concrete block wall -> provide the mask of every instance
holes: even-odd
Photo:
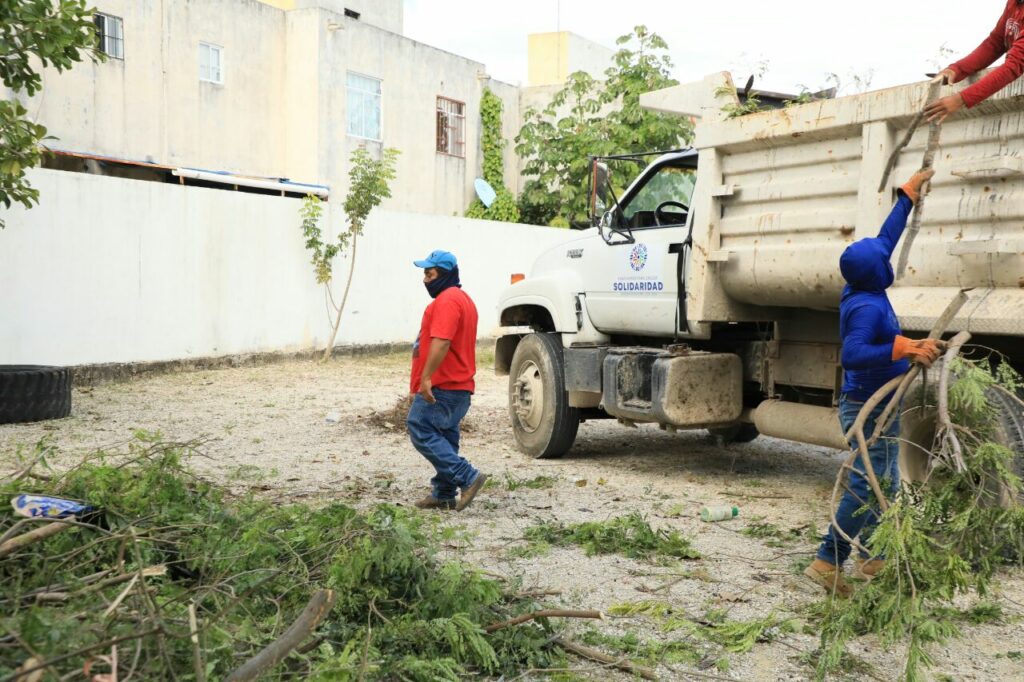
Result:
[[[14,209],[5,213],[7,228],[0,233],[0,364],[45,364],[66,365],[173,360],[258,352],[297,351],[323,347],[330,331],[322,286],[317,286],[300,230],[300,200],[49,170],[33,170],[29,177],[41,193],[41,204],[31,210]],[[489,335],[497,324],[496,300],[512,272],[527,272],[538,254],[575,236],[565,230],[471,220],[466,218],[378,210],[372,215],[359,245],[353,286],[337,342],[342,345],[412,342],[423,308],[430,302],[413,261],[440,247],[458,255],[465,290],[475,299],[480,315],[480,336]],[[322,225],[325,236],[345,229],[343,212],[333,203],[327,207]],[[338,260],[334,292],[339,295],[351,260]]]

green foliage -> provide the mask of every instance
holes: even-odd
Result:
[[[306,239],[305,244],[306,248],[312,252],[311,263],[314,268],[318,284],[326,284],[330,282],[332,275],[332,265],[334,257],[341,251],[347,248],[350,236],[348,232],[343,232],[339,234],[336,242],[329,242],[325,244],[322,240],[322,234],[319,224],[323,211],[321,199],[315,195],[310,194],[305,197],[300,208],[301,228]]]
[[[525,536],[528,540],[541,541],[560,546],[574,544],[583,547],[588,555],[618,553],[628,557],[648,560],[658,558],[698,559],[701,555],[692,546],[689,540],[674,530],[654,530],[638,511],[625,516],[614,517],[606,521],[595,521],[568,525],[556,522],[539,522],[526,530]]]
[[[384,148],[380,159],[374,159],[365,147],[360,146],[353,151],[350,157],[349,186],[343,205],[343,209],[349,224],[349,230],[353,238],[361,236],[369,213],[385,199],[391,197],[390,183],[396,176],[395,164],[400,153],[396,148]]]
[[[0,81],[16,94],[22,92],[32,97],[43,85],[39,67],[50,67],[59,72],[67,70],[87,56],[100,61],[105,55],[96,51],[96,32],[91,18],[94,10],[86,6],[85,0],[9,0],[0,4]],[[40,164],[42,158],[41,142],[48,132],[44,126],[28,119],[25,107],[14,98],[0,101],[0,202],[8,209],[17,202],[27,209],[38,203],[39,195],[26,179],[25,171]],[[0,217],[0,230],[6,225]]]
[[[607,69],[603,83],[582,72],[570,74],[564,86],[542,111],[528,110],[524,116],[524,123],[516,140],[516,151],[526,162],[522,174],[528,179],[518,200],[523,222],[550,226],[556,219],[559,225],[585,220],[588,212],[586,190],[589,168],[589,156],[641,152],[676,148],[692,139],[692,124],[685,118],[643,110],[639,104],[640,94],[678,84],[670,75],[672,64],[667,54],[668,47],[663,39],[643,26],[637,26],[632,33],[619,38],[613,66]],[[636,163],[623,163],[614,170],[628,181],[639,172]]]
[[[349,188],[343,206],[348,224],[348,230],[339,233],[333,241],[324,242],[319,224],[323,212],[322,201],[316,195],[306,195],[300,208],[301,227],[307,248],[311,253],[311,260],[318,284],[329,284],[332,278],[333,260],[339,254],[343,254],[362,233],[369,213],[385,199],[391,196],[389,183],[396,177],[395,163],[400,152],[392,148],[384,149],[380,159],[374,159],[365,147],[360,146],[350,155]]]
[[[208,679],[220,679],[285,631],[317,589],[333,588],[338,601],[310,639],[314,648],[291,656],[260,679],[316,679],[461,680],[468,676],[513,674],[527,668],[559,666],[561,655],[545,646],[551,634],[546,622],[531,622],[485,635],[482,627],[534,609],[537,605],[508,595],[501,584],[464,565],[442,560],[425,515],[383,504],[363,513],[340,503],[321,508],[231,496],[227,491],[192,474],[182,462],[192,452],[189,446],[164,443],[143,433],[126,453],[102,454],[47,482],[30,479],[0,484],[0,498],[27,492],[83,499],[101,510],[84,527],[65,531],[0,560],[0,584],[4,584],[0,631],[15,632],[25,644],[0,647],[0,678],[10,675],[29,655],[27,646],[43,658],[52,658],[119,637],[159,630],[122,644],[123,651],[137,652],[135,675],[140,679],[194,679],[188,608],[193,603],[197,611],[201,652]],[[104,616],[128,583],[87,583],[89,575],[130,576],[144,567],[166,565],[168,573],[145,578]],[[81,671],[87,652],[54,664],[61,673]],[[60,602],[38,601],[28,595],[34,591],[58,592],[68,596]],[[14,517],[0,518],[0,535],[12,526]],[[133,655],[122,656],[123,673],[132,665]],[[110,653],[108,645],[90,654]]]
[[[755,644],[772,642],[782,634],[796,632],[798,623],[795,619],[782,617],[772,612],[763,617],[745,621],[728,620],[726,611],[709,610],[700,618],[694,617],[666,602],[650,600],[617,604],[608,609],[608,614],[623,617],[647,617],[657,622],[664,633],[685,631],[685,639],[673,641],[670,645],[687,644],[691,662],[710,659],[704,657],[711,651],[718,655],[724,652],[735,653],[744,653],[752,649]],[[647,649],[641,649],[639,641],[634,639],[623,642],[621,638],[601,636],[593,638],[595,644],[602,644],[649,662],[658,658],[650,649],[659,645],[644,645]],[[720,658],[714,663],[721,669],[728,669],[728,659]],[[632,650],[627,650],[622,644],[633,644]],[[698,642],[704,643],[703,649],[697,646]]]
[[[514,196],[504,185],[504,165],[503,152],[506,142],[502,134],[502,121],[503,105],[500,99],[489,88],[485,88],[480,103],[482,124],[481,141],[483,161],[483,177],[496,192],[496,198],[488,208],[476,197],[465,213],[466,217],[507,222],[519,222],[520,212]]]
[[[967,470],[960,474],[949,468],[935,469],[926,485],[916,484],[904,489],[884,514],[868,545],[873,553],[886,557],[886,567],[871,581],[858,589],[851,599],[828,601],[823,608],[820,655],[817,662],[818,679],[841,667],[848,640],[865,633],[876,635],[884,649],[905,641],[908,647],[903,677],[910,682],[925,679],[925,670],[933,663],[927,648],[958,633],[958,621],[980,622],[1000,617],[1000,612],[985,602],[954,618],[950,601],[969,592],[987,596],[996,570],[1007,557],[1024,555],[1024,506],[1000,506],[1002,496],[1018,499],[1022,483],[1012,470],[1013,452],[995,440],[999,416],[989,397],[1000,387],[1013,390],[1021,379],[1006,366],[992,370],[987,360],[973,361],[959,359],[953,368],[957,379],[949,391],[950,415],[962,446]]]
[[[483,177],[493,187],[497,188],[504,185],[503,152],[506,142],[502,134],[502,121],[503,105],[500,99],[488,88],[484,88],[481,99],[480,108],[482,124],[481,137],[481,144],[483,160]]]

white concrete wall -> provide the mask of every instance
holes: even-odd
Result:
[[[38,169],[29,173],[32,182],[41,192],[41,205],[29,211],[18,209],[6,212],[7,228],[0,233],[0,364],[40,363],[64,365],[180,359],[251,352],[300,350],[323,346],[329,334],[322,287],[317,286],[300,231],[299,200]],[[568,231],[440,216],[378,210],[372,214],[364,238],[359,241],[354,285],[338,337],[339,345],[413,341],[428,297],[412,261],[440,247],[458,256],[465,289],[478,304],[481,335],[487,336],[497,324],[496,301],[511,272],[527,272],[537,254],[572,237]],[[322,227],[326,235],[345,229],[340,207],[330,205]],[[335,273],[335,292],[347,274],[348,261],[340,262]]]

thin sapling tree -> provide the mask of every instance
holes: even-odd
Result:
[[[384,150],[380,159],[374,159],[364,147],[359,147],[350,155],[350,185],[343,206],[349,230],[338,233],[336,240],[324,242],[319,224],[323,211],[322,201],[312,194],[306,197],[300,210],[301,228],[306,239],[306,248],[312,252],[311,260],[318,283],[324,286],[331,328],[331,333],[323,355],[325,361],[331,357],[352,283],[356,264],[358,238],[362,235],[368,217],[372,209],[391,196],[389,184],[396,176],[395,164],[400,151],[390,148]],[[348,250],[352,257],[340,302],[336,302],[331,287],[333,279],[333,261],[338,254],[343,254]]]

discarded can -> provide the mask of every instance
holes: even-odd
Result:
[[[10,501],[16,514],[27,517],[50,518],[65,518],[93,510],[91,506],[75,501],[54,497],[37,495],[21,494]]]
[[[700,517],[703,522],[714,522],[732,519],[739,515],[739,509],[737,506],[729,505],[719,505],[715,506],[705,506],[700,511]]]

